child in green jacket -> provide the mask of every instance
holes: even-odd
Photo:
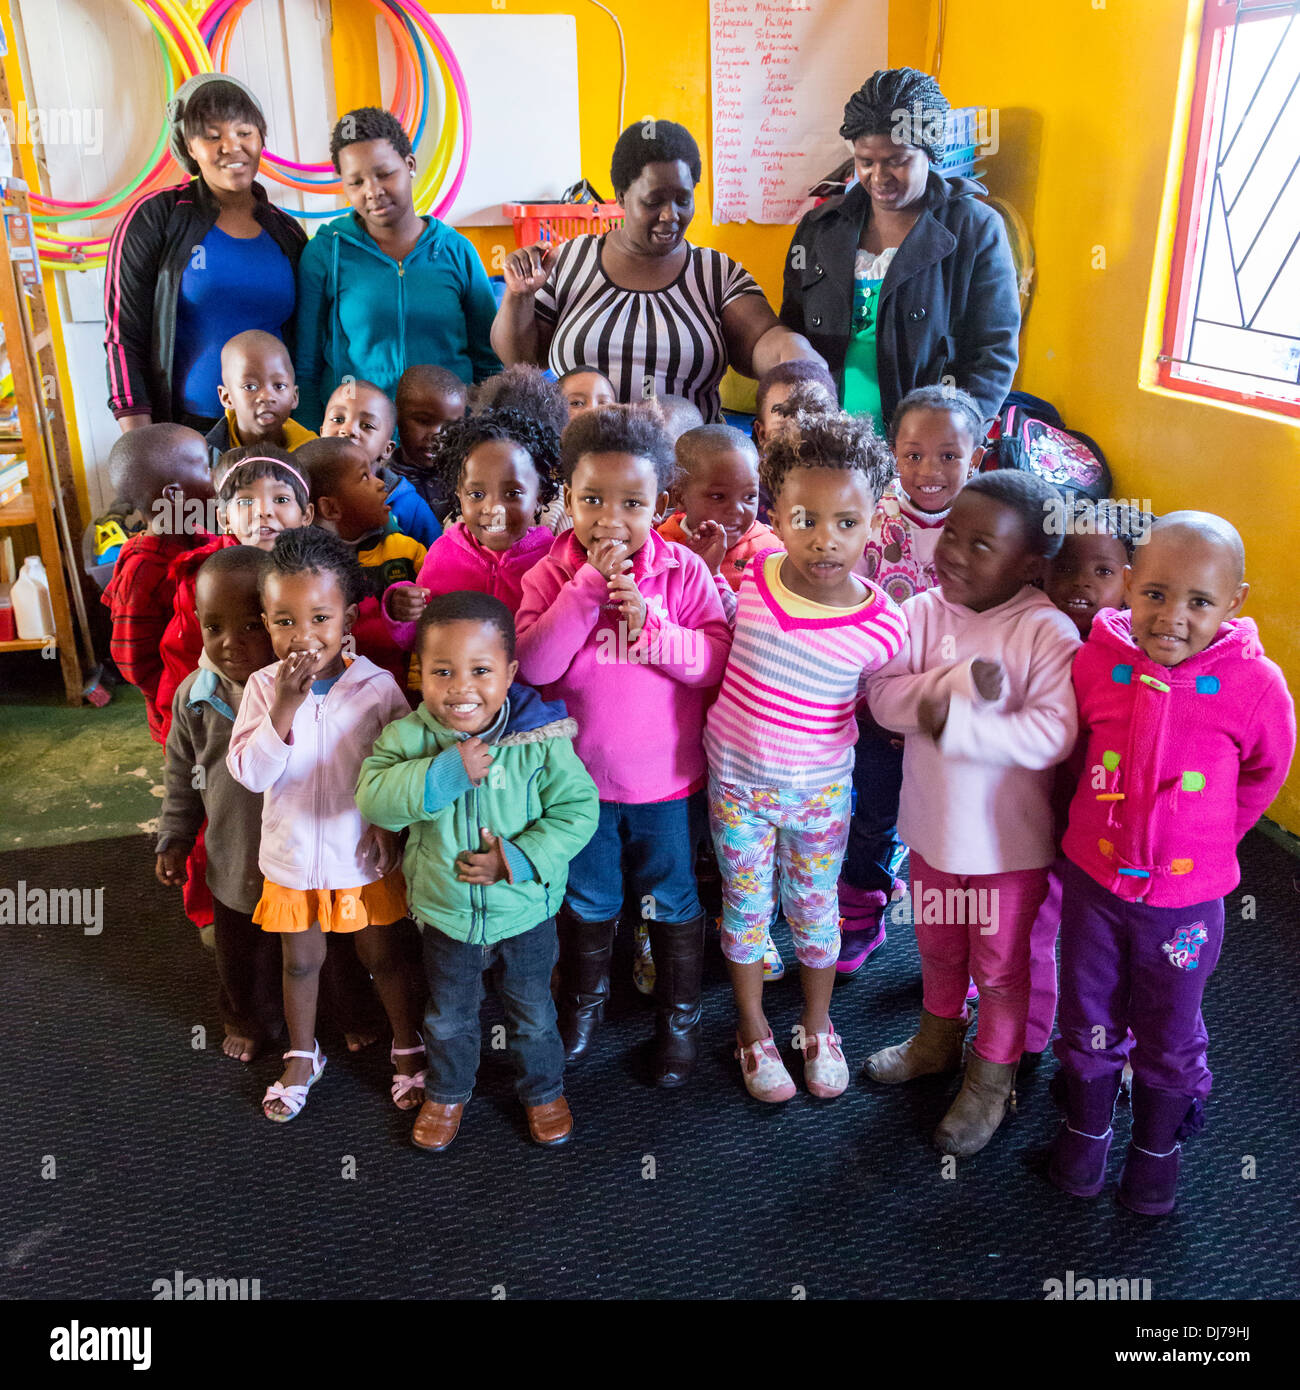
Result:
[[[558,951],[554,914],[563,900],[570,860],[589,842],[598,822],[598,790],[571,746],[577,728],[560,703],[544,703],[533,689],[515,683],[515,624],[505,604],[483,593],[460,591],[433,597],[421,615],[417,634],[422,676],[422,704],[409,716],[387,725],[362,766],[357,793],[357,809],[373,825],[410,832],[403,862],[411,913],[420,926],[430,999],[423,1029],[428,1061],[426,1095],[411,1136],[417,1147],[437,1151],[450,1146],[473,1088],[479,1062],[482,973],[491,968],[506,1011],[509,1049],[518,1074],[517,1087],[535,1141],[549,1145],[565,1142],[574,1124],[563,1091],[563,1049],[549,986]]]

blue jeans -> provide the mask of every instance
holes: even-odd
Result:
[[[841,876],[854,888],[884,893],[887,901],[898,872],[904,851],[896,829],[902,781],[903,750],[892,747],[889,735],[866,720],[860,724],[853,771],[854,807]]]
[[[645,804],[600,802],[597,832],[570,864],[567,905],[576,918],[590,922],[610,921],[620,915],[624,901],[624,867],[642,907],[642,916],[670,924],[689,921],[701,913],[694,875],[695,848],[699,827],[688,796],[672,800]]]
[[[525,1107],[546,1104],[563,1094],[564,1053],[549,982],[559,951],[554,917],[529,930],[490,945],[458,942],[429,924],[421,923],[424,966],[431,995],[423,1024],[428,1067],[425,1096],[437,1105],[462,1104],[470,1100],[480,1060],[481,1030],[479,1014],[483,996],[483,973],[490,969],[506,1013],[507,1045],[517,1072],[516,1091]]]

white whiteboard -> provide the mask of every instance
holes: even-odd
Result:
[[[463,69],[472,112],[472,140],[466,177],[453,208],[443,219],[459,226],[502,225],[501,203],[554,201],[562,190],[582,177],[579,125],[576,20],[573,15],[492,14],[433,14]],[[381,74],[385,91],[392,91],[392,44],[380,19]],[[432,109],[417,159],[428,159],[436,143],[441,112]]]

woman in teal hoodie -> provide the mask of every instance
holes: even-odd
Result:
[[[406,367],[419,364],[441,365],[467,383],[475,383],[501,370],[490,344],[490,329],[496,310],[495,297],[479,256],[467,239],[437,219],[416,213],[411,188],[416,165],[407,134],[390,112],[368,107],[350,112],[339,120],[331,136],[331,156],[353,210],[321,227],[303,251],[298,269],[295,366],[300,395],[298,414],[312,429],[319,429],[327,399],[347,375],[376,383],[391,398]]]

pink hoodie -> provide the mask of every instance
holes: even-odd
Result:
[[[264,792],[259,866],[266,879],[290,889],[339,889],[365,886],[381,878],[386,865],[372,829],[357,812],[355,798],[361,765],[384,726],[411,713],[410,706],[391,674],[358,655],[323,698],[310,693],[295,715],[287,744],[279,738],[269,718],[279,662],[255,672],[247,683],[231,735],[227,763],[233,777],[252,792]]]
[[[1026,586],[1009,601],[980,613],[946,600],[938,587],[912,597],[900,607],[909,628],[901,652],[866,683],[871,713],[882,726],[906,735],[898,827],[901,838],[937,869],[964,877],[1046,867],[1056,856],[1051,805],[1054,765],[1068,757],[1076,736],[1076,709],[1069,671],[1080,641],[1073,623],[1039,590]],[[970,664],[976,659],[1000,661],[1006,674],[1002,694],[997,702],[984,701],[973,684]],[[949,694],[948,716],[938,742],[920,733],[917,715],[922,697]]]
[[[517,620],[520,679],[540,688],[545,699],[562,698],[578,726],[575,748],[604,800],[638,804],[683,797],[704,781],[705,765],[702,743],[704,713],[723,675],[730,646],[730,632],[712,575],[698,555],[651,532],[645,545],[633,557],[633,577],[648,607],[646,626],[635,644],[628,648],[621,614],[607,605],[607,584],[570,531],[555,537],[548,554],[526,576]]]
[[[494,552],[483,546],[461,521],[449,526],[428,550],[416,582],[433,595],[469,590],[485,593],[501,600],[515,614],[520,606],[524,576],[547,552],[554,538],[550,528],[543,526],[531,527],[520,540],[504,552]],[[393,639],[405,650],[412,650],[415,641],[416,623],[398,623],[388,614],[387,596],[401,585],[402,581],[385,591],[382,611]]]
[[[1245,617],[1224,623],[1207,649],[1170,669],[1152,662],[1132,639],[1130,613],[1107,608],[1095,616],[1089,636],[1074,665],[1073,677],[1086,751],[1063,845],[1066,856],[1117,897],[1157,907],[1186,907],[1221,897],[1240,883],[1236,846],[1275,797],[1287,774],[1297,739],[1294,706],[1280,668],[1264,656],[1254,621]]]

